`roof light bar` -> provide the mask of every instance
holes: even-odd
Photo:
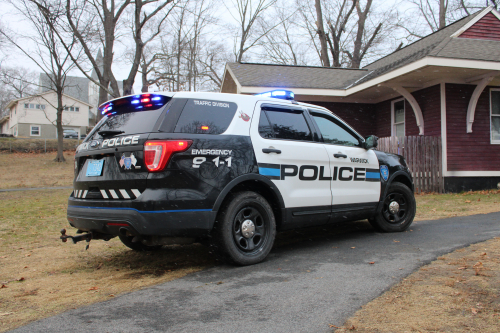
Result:
[[[284,90],[274,90],[272,91],[261,93],[253,95],[255,96],[259,96],[271,98],[275,98],[289,100],[294,100],[294,94],[292,91]]]
[[[123,110],[131,107],[136,110],[145,109],[149,109],[151,108],[156,109],[166,104],[171,98],[161,95],[147,93],[121,98],[104,104],[99,107],[99,109],[103,115],[107,115],[116,114],[116,111],[112,113],[110,112],[113,108]],[[153,104],[152,102],[156,102]]]

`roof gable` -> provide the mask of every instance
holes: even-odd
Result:
[[[482,39],[500,41],[500,19],[493,12],[489,12],[470,27],[459,36],[459,38],[478,39]]]

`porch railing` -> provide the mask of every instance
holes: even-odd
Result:
[[[442,160],[441,137],[425,136],[406,136],[404,137],[389,137],[379,138],[377,149],[381,151],[398,154],[404,156],[413,177],[416,193],[431,192],[444,193],[444,186],[442,166]]]

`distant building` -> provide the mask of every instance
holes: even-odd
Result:
[[[7,105],[8,115],[0,119],[0,133],[5,134],[11,134],[15,137],[42,138],[57,138],[57,134],[55,122],[57,115],[55,106],[57,105],[57,94],[53,91],[49,91],[36,96],[17,99],[12,101]],[[81,134],[85,134],[89,125],[89,113],[91,113],[92,105],[68,95],[64,94],[63,101],[65,108],[62,119],[63,129],[72,129]]]

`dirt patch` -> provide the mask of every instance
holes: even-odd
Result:
[[[213,258],[207,253],[206,248],[198,244],[186,246],[169,246],[157,252],[135,252],[127,248],[116,238],[108,242],[100,241],[91,241],[89,251],[84,251],[85,243],[64,244],[58,239],[59,229],[67,225],[66,218],[66,203],[70,190],[38,191],[0,193],[0,331],[5,331],[66,310],[109,299],[120,294],[175,279],[213,265]],[[70,233],[74,234],[72,227]]]
[[[485,332],[497,333],[500,329],[500,237],[485,242],[476,244],[441,257],[412,274],[378,298],[364,306],[339,329],[335,333],[348,332]]]
[[[4,189],[28,187],[43,187],[66,186],[71,186],[73,181],[74,173],[74,152],[64,152],[65,162],[59,163],[54,161],[56,153],[37,154],[33,153],[0,153],[0,188]]]

